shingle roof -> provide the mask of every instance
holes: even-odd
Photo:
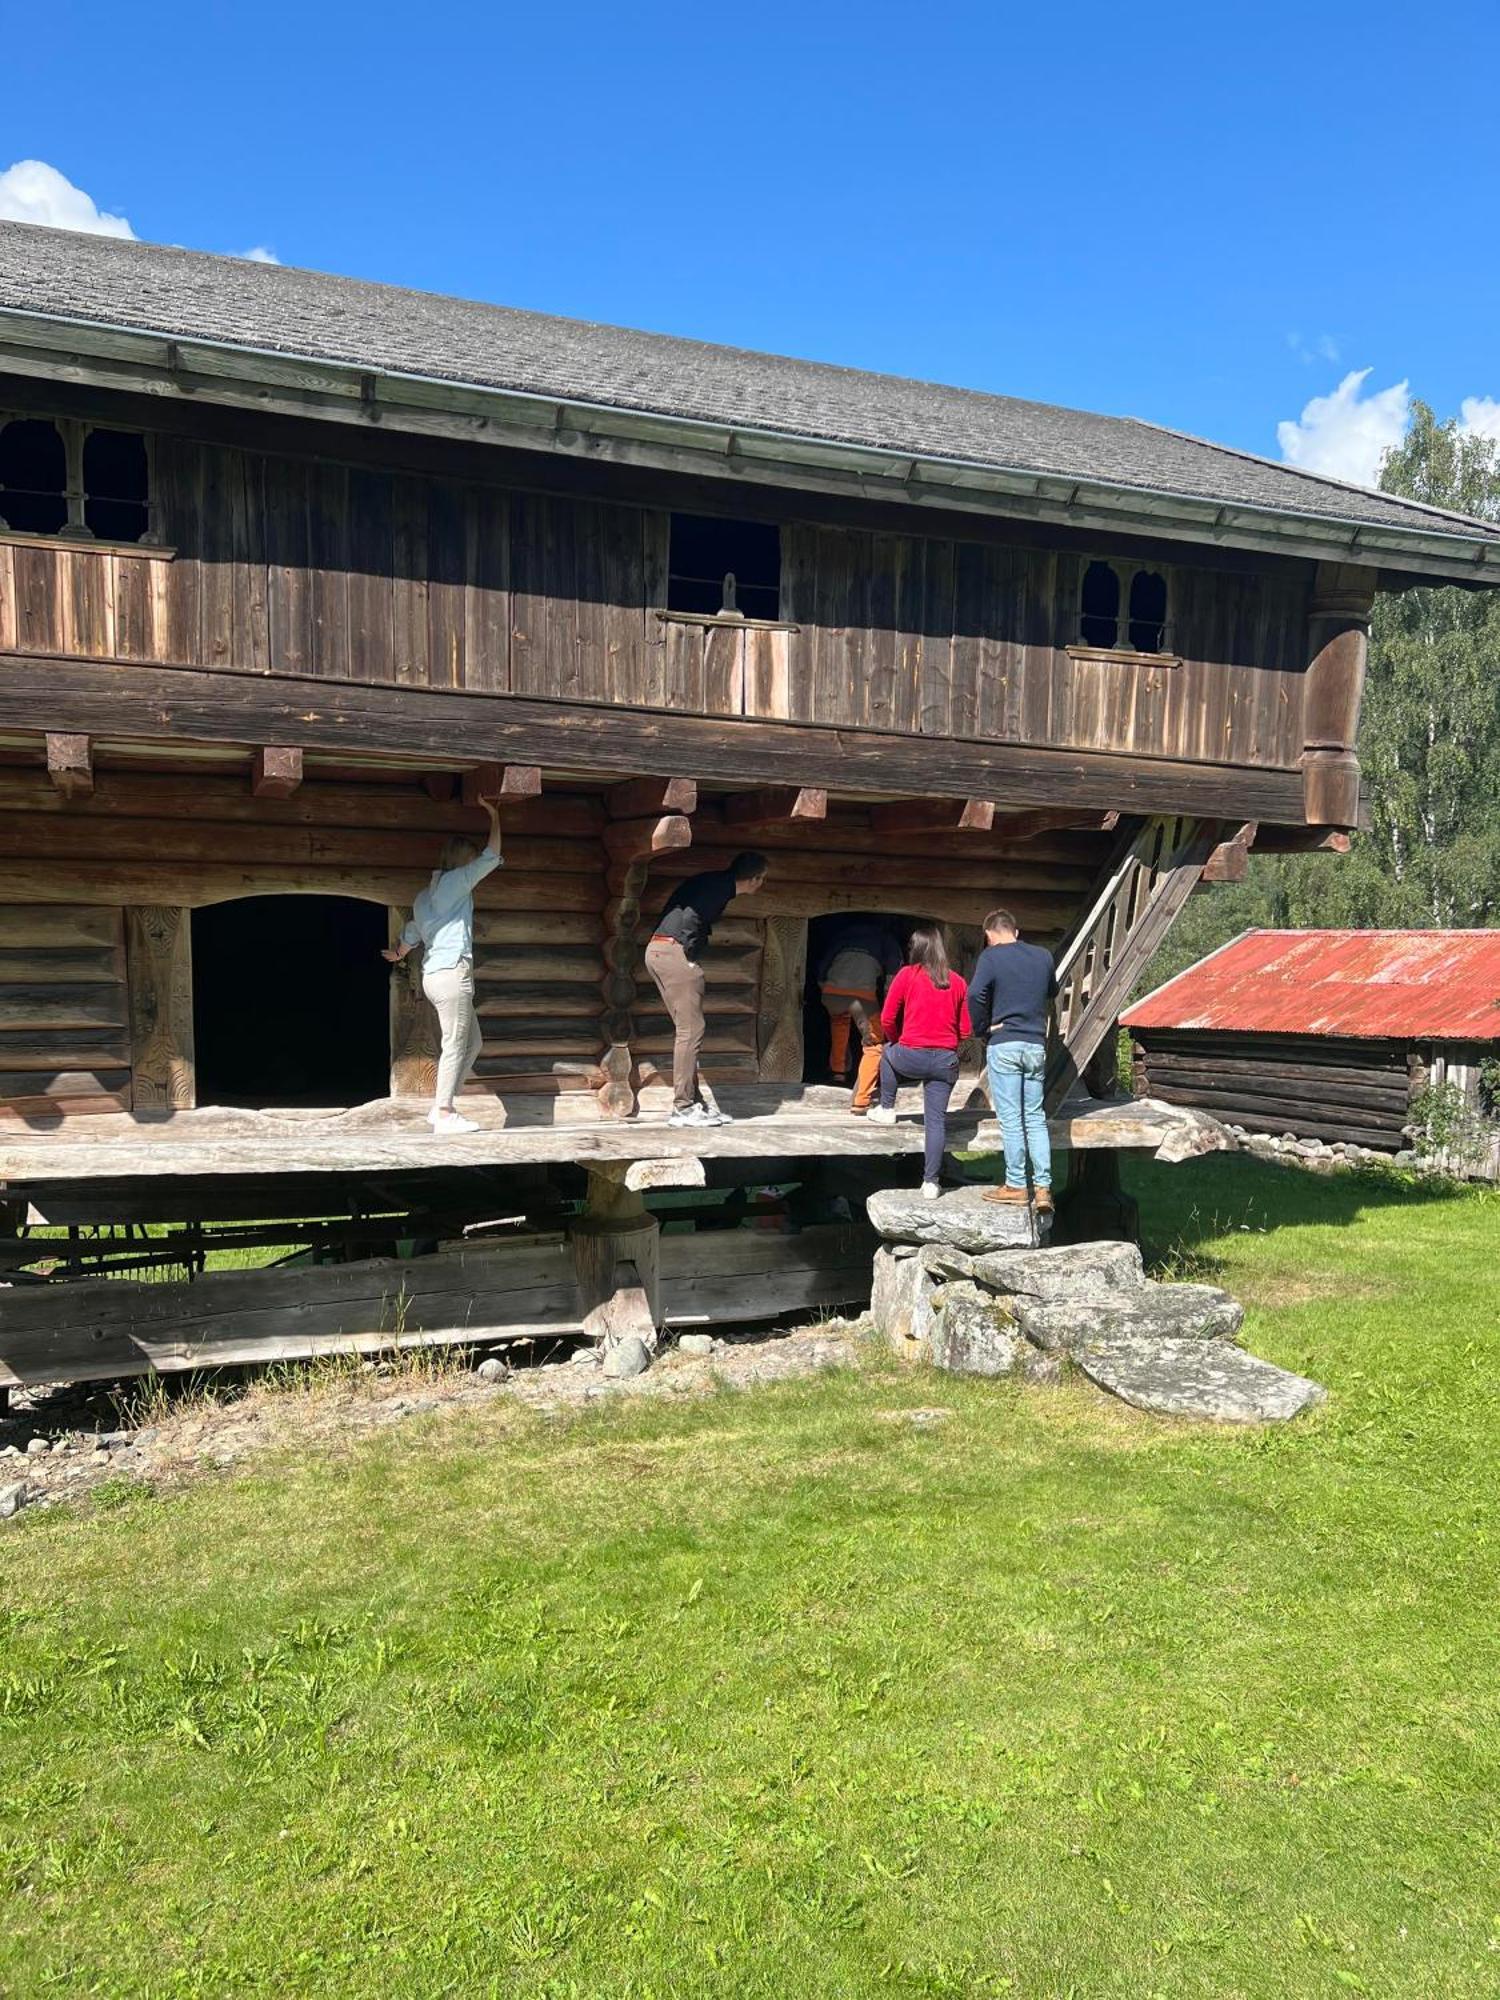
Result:
[[[1500,1041],[1500,929],[1460,931],[1250,931],[1147,996],[1121,1018],[1128,1029],[1197,1030],[1353,1038],[1478,1041]]]
[[[25,225],[0,223],[0,309],[462,384],[909,455],[1253,507],[1289,516],[1500,543],[1500,527],[1356,488],[1145,422],[413,291],[292,268]]]

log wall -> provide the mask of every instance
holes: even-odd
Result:
[[[1252,1132],[1349,1142],[1394,1153],[1405,1146],[1411,1089],[1407,1045],[1399,1042],[1161,1030],[1153,1029],[1136,1035],[1135,1072],[1138,1093],[1206,1112],[1223,1123],[1239,1125]]]
[[[59,909],[0,904],[0,1100],[23,1117],[131,1108],[130,1043],[125,972],[123,910],[88,903]]]
[[[173,556],[0,541],[0,653],[200,667],[661,708],[1292,770],[1303,751],[1310,567],[1258,572],[1183,559],[1169,570],[1171,665],[1134,655],[1095,656],[1076,646],[1083,555],[933,534],[896,534],[782,521],[782,628],[733,628],[664,615],[670,515],[663,509],[254,452],[162,433],[152,440],[157,531]]]

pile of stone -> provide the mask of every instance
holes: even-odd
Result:
[[[871,1310],[876,1329],[901,1353],[954,1372],[1054,1382],[1069,1365],[1132,1406],[1158,1414],[1243,1423],[1286,1421],[1326,1399],[1320,1385],[1255,1358],[1235,1344],[1244,1309],[1219,1287],[1148,1280],[1136,1246],[1112,1241],[1049,1247],[1050,1218],[986,1201],[981,1189],[965,1189],[928,1202],[908,1190],[884,1190],[869,1197],[868,1217],[884,1241],[875,1258]]]
[[[1346,1166],[1419,1167],[1421,1163],[1417,1150],[1409,1146],[1395,1153],[1369,1148],[1353,1142],[1327,1142],[1286,1133],[1279,1136],[1253,1132],[1241,1126],[1231,1125],[1225,1128],[1237,1148],[1260,1158],[1275,1160],[1287,1159],[1326,1173]]]

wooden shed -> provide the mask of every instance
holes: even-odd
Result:
[[[803,1032],[808,922],[852,908],[942,920],[962,963],[996,902],[1064,954],[1064,998],[1051,1087],[1058,1143],[1081,1154],[1160,1138],[1141,1109],[1088,1102],[1079,1082],[1192,886],[1246,843],[1317,848],[1358,822],[1357,728],[1372,597],[1419,582],[1500,583],[1500,530],[1132,422],[133,242],[0,224],[0,1174],[11,1218],[0,1253],[19,1277],[44,1275],[21,1219],[38,1211],[76,1233],[65,1260],[0,1313],[0,1379],[58,1369],[66,1307],[30,1303],[139,1246],[123,1232],[167,1222],[198,1252],[216,1229],[296,1216],[319,1255],[453,1238],[499,1216],[526,1233],[529,1278],[489,1287],[517,1324],[577,1326],[610,1290],[612,1243],[628,1244],[657,1311],[715,1313],[850,1295],[853,1249],[801,1250],[806,1280],[750,1283],[719,1241],[658,1258],[651,1187],[766,1180],[769,1166],[904,1172],[917,1130],[869,1131],[808,1074]],[[390,976],[377,951],[402,923],[446,833],[481,825],[473,800],[501,791],[508,864],[478,898],[479,1132],[435,1151],[419,1109],[433,1075],[434,1027],[409,963]],[[700,1134],[665,1129],[668,1025],[638,967],[643,934],[677,878],[753,845],[772,857],[766,892],[731,909],[710,966],[707,1076],[738,1123]],[[147,1336],[112,1291],[112,1334],[82,1356],[96,1374],[203,1359],[205,1332]],[[996,1143],[975,1087],[959,1104],[960,1143]],[[336,1310],[301,1318],[309,1341],[345,1336],[354,1322]]]
[[[1465,931],[1248,931],[1138,1002],[1122,1018],[1134,1042],[1137,1083],[1142,1094],[1201,1111],[1251,1132],[1350,1143],[1392,1153],[1408,1147],[1413,1101],[1431,1086],[1451,1084],[1468,1104],[1479,1106],[1482,1065],[1500,1053],[1500,929]]]

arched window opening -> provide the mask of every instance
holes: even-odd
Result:
[[[119,542],[139,542],[146,537],[148,526],[148,468],[145,438],[139,434],[106,429],[92,429],[83,441],[82,466],[85,526],[97,539]]]
[[[41,419],[14,419],[0,428],[0,519],[12,532],[50,534],[59,533],[68,522],[67,455],[63,439],[55,423]]]
[[[1167,616],[1167,583],[1162,573],[1139,569],[1132,577],[1129,600],[1129,643],[1132,650],[1151,653],[1161,652],[1164,648]]]
[[[1106,649],[1115,647],[1118,639],[1121,588],[1119,576],[1109,563],[1097,559],[1088,565],[1082,580],[1080,634],[1084,645]]]

